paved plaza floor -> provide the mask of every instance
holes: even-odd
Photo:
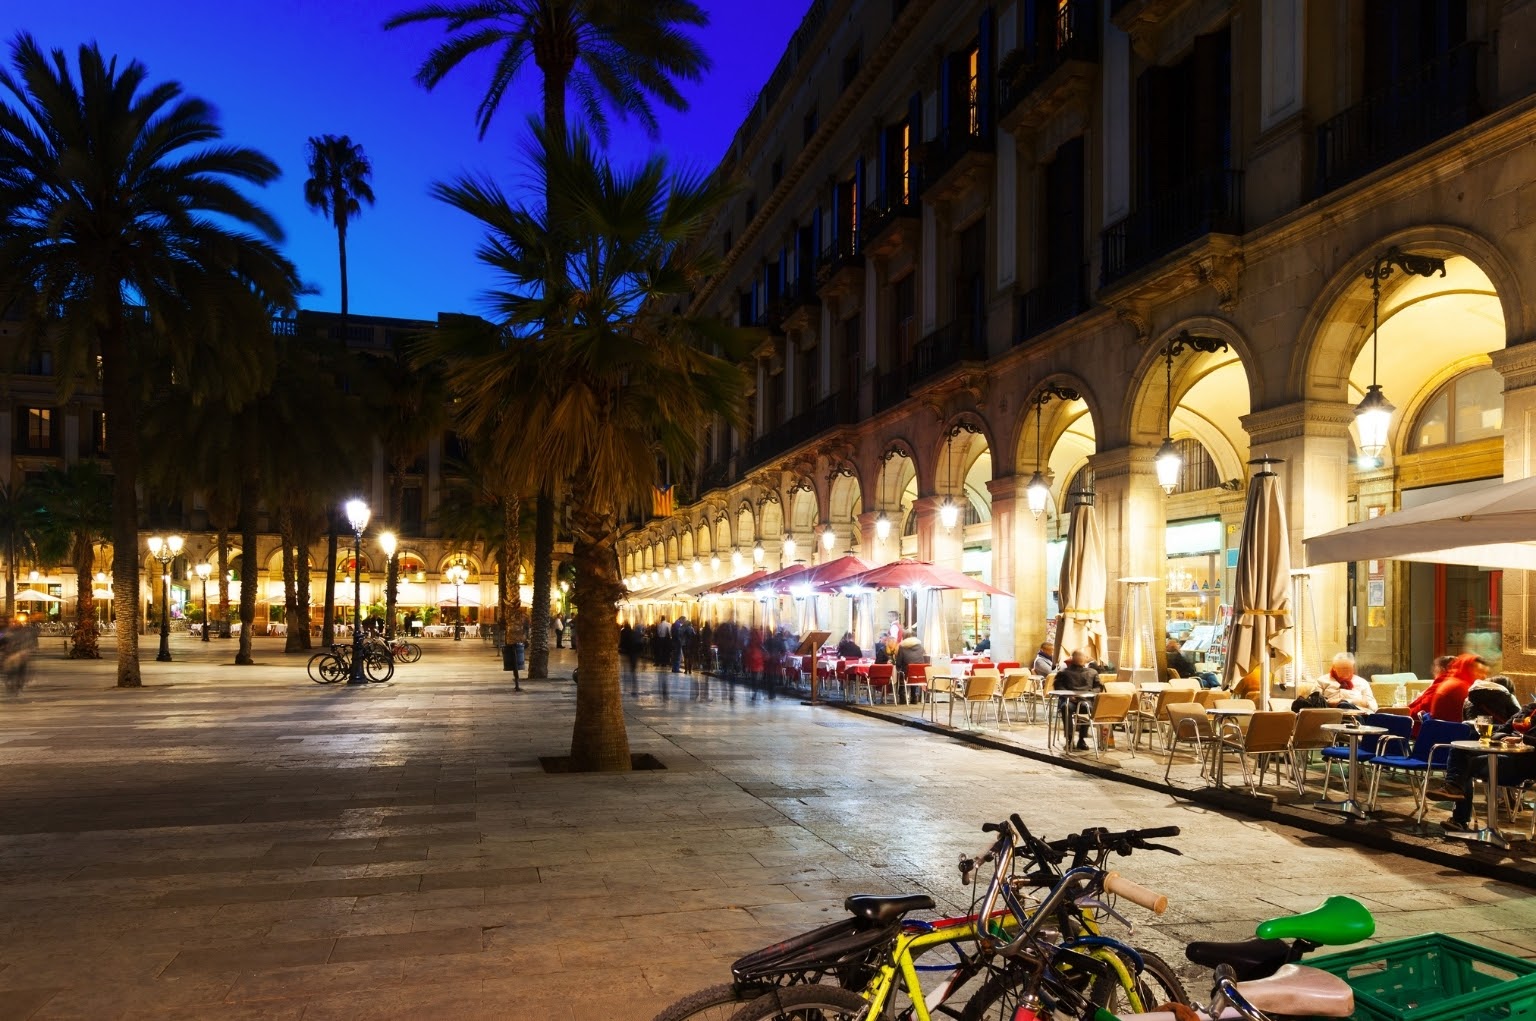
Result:
[[[429,641],[421,663],[402,667],[389,685],[318,687],[276,639],[257,639],[258,667],[232,667],[230,644],[175,638],[173,664],[156,664],[147,639],[144,689],[115,690],[112,665],[45,659],[25,692],[0,704],[0,1018],[339,1019],[414,1018],[644,1021],[668,1001],[727,976],[727,963],[743,952],[838,916],[847,893],[930,891],[946,909],[970,904],[954,861],[983,845],[979,824],[1016,811],[1047,837],[1085,826],[1182,825],[1184,857],[1138,854],[1122,871],[1170,895],[1168,915],[1140,927],[1137,938],[1175,960],[1182,940],[1246,936],[1258,918],[1315,905],[1324,893],[1353,893],[1378,913],[1378,937],[1447,931],[1513,954],[1536,957],[1536,911],[1528,891],[1414,859],[1338,844],[1328,837],[1231,817],[1157,793],[880,720],[674,675],[642,673],[627,694],[633,751],[655,754],[666,770],[622,775],[545,775],[537,757],[566,752],[575,691],[567,679],[530,683],[517,695],[490,649],[477,642]],[[556,672],[569,676],[573,655],[556,653]]]

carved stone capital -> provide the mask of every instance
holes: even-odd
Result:
[[[1525,342],[1494,351],[1490,355],[1493,366],[1505,379],[1505,393],[1522,389],[1536,385],[1536,340],[1530,340]]]
[[[1248,433],[1250,449],[1259,451],[1262,445],[1305,437],[1330,438],[1346,438],[1354,418],[1354,409],[1345,402],[1306,400],[1291,404],[1250,413],[1239,418],[1239,422]]]

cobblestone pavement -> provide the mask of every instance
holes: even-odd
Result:
[[[1352,892],[1378,912],[1380,937],[1444,930],[1520,956],[1536,956],[1536,913],[1526,891],[1382,852],[1333,845],[1327,838],[1230,818],[1161,795],[876,720],[671,675],[643,673],[630,692],[632,749],[657,755],[666,770],[617,776],[545,775],[537,756],[564,753],[574,701],[569,681],[534,682],[515,695],[495,656],[478,642],[428,642],[425,657],[384,686],[317,687],[274,640],[257,640],[258,667],[234,668],[229,644],[175,638],[176,663],[156,665],[148,639],[143,690],[113,689],[111,665],[46,660],[24,693],[0,704],[0,1018],[293,1019],[488,1018],[645,1020],[672,998],[721,979],[739,953],[836,917],[847,893],[928,890],[948,909],[969,904],[953,862],[982,844],[979,823],[1016,810],[1047,836],[1085,825],[1182,825],[1183,858],[1146,854],[1124,864],[1124,872],[1171,895],[1173,907],[1138,937],[1173,958],[1180,940],[1245,936],[1259,917],[1315,905],[1323,893]],[[568,651],[554,658],[567,677],[574,660]]]

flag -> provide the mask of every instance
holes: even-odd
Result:
[[[670,517],[674,512],[674,495],[672,486],[660,487],[653,487],[653,517],[663,518]]]

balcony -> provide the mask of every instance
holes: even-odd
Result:
[[[999,72],[998,115],[1001,126],[1007,130],[1035,131],[1075,99],[1086,101],[1091,92],[1096,66],[1100,59],[1096,4],[1087,0],[1069,0],[1056,14],[1043,39],[1015,50],[1003,59]]]
[[[1083,264],[1043,279],[1035,288],[1020,296],[1013,344],[1017,346],[1087,311],[1090,305],[1088,283],[1088,264]]]
[[[893,406],[906,398],[912,388],[923,384],[966,362],[986,361],[987,357],[985,319],[962,318],[936,330],[914,345],[911,357],[905,364],[877,376],[875,384],[875,408],[877,412]]]
[[[990,179],[994,158],[994,134],[976,120],[974,110],[969,117],[944,129],[924,146],[922,165],[923,169],[922,190],[924,199],[933,202],[947,201],[970,191],[974,185],[983,185]]]
[[[850,229],[824,249],[816,273],[816,289],[821,300],[828,300],[844,294],[856,294],[862,290],[864,270],[862,252],[859,247],[857,235]]]
[[[820,300],[816,287],[814,269],[787,281],[785,292],[779,297],[778,307],[779,319],[784,330],[808,329],[813,325]]]
[[[1107,286],[1186,244],[1208,234],[1242,234],[1242,174],[1238,170],[1207,171],[1194,176],[1184,185],[1147,202],[1127,217],[1102,231],[1101,286]]]
[[[910,192],[903,197],[899,192],[892,196],[880,195],[864,211],[861,233],[861,248],[869,257],[888,258],[909,245],[914,248],[920,230],[921,214],[920,207]]]
[[[835,428],[855,421],[857,416],[857,396],[839,394],[825,399],[805,411],[770,429],[747,445],[744,469],[754,468]]]
[[[731,451],[721,460],[707,464],[699,476],[698,489],[699,495],[714,489],[723,489],[735,482],[738,476],[733,467],[738,455],[736,451]]]
[[[1477,82],[1478,56],[1482,43],[1473,41],[1457,46],[1432,62],[1316,127],[1316,192],[1319,196],[1408,154],[1475,120],[1482,111]]]

